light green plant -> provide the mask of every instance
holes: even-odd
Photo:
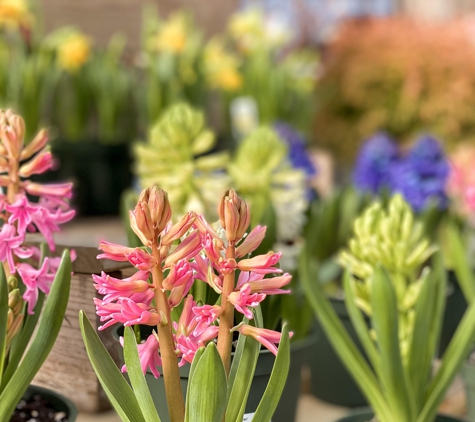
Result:
[[[441,255],[437,252],[432,259],[432,268],[427,267],[419,274],[415,268],[415,262],[422,264],[434,250],[421,237],[420,231],[400,199],[394,197],[387,213],[382,211],[379,206],[371,206],[358,222],[357,237],[352,243],[358,258],[343,259],[346,270],[344,281],[345,302],[350,318],[369,361],[365,359],[345,329],[316,279],[318,272],[315,261],[311,261],[307,255],[303,255],[300,276],[309,300],[335,350],[367,398],[379,422],[431,422],[435,420],[439,405],[470,349],[475,333],[475,305],[470,305],[443,357],[440,367],[433,373],[433,362],[440,336],[446,296],[446,273]],[[359,243],[362,238],[370,244]],[[369,253],[368,248],[375,249]]]
[[[229,179],[224,171],[228,162],[228,152],[210,153],[216,143],[214,133],[206,128],[203,113],[185,104],[178,104],[171,107],[164,113],[156,124],[151,127],[147,143],[137,143],[134,149],[136,160],[135,172],[139,177],[142,186],[151,186],[156,184],[168,192],[170,202],[175,210],[175,218],[182,216],[186,211],[191,210],[202,213],[213,222],[217,217],[217,206],[219,199],[214,192],[224,190],[228,187]]]

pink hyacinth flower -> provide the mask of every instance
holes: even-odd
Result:
[[[168,275],[164,280],[162,284],[163,289],[168,290],[187,284],[193,277],[193,272],[192,268],[190,264],[187,260],[182,260],[175,264],[172,264]]]
[[[188,235],[184,241],[178,245],[174,251],[167,256],[164,262],[165,268],[169,268],[172,264],[176,263],[181,260],[187,260],[192,258],[200,252],[202,248],[201,243],[201,237],[199,231],[194,231]]]
[[[467,207],[471,212],[475,212],[475,186],[471,186],[467,188],[465,192],[465,200]]]
[[[174,323],[174,328],[177,336],[182,335],[187,336],[193,331],[196,326],[197,322],[195,318],[195,314],[193,312],[193,308],[196,307],[196,303],[193,299],[193,295],[189,295],[185,300],[181,314],[178,323]]]
[[[247,283],[251,286],[251,293],[263,293],[267,295],[281,294],[285,294],[290,293],[290,290],[284,290],[280,288],[286,285],[291,281],[292,277],[290,274],[286,273],[281,276],[269,278],[264,278],[264,274],[260,274],[251,272],[241,272],[238,279],[237,288],[239,288]]]
[[[44,151],[37,154],[34,158],[30,160],[26,163],[21,165],[19,169],[19,175],[24,178],[27,178],[34,174],[40,174],[52,168],[54,163],[52,155],[50,151]]]
[[[182,360],[179,365],[181,366],[185,364],[185,361],[191,363],[192,363],[196,352],[199,348],[204,346],[210,341],[216,338],[219,331],[219,327],[212,325],[202,332],[199,336],[189,335],[188,336],[182,335],[176,335],[176,344],[177,348],[180,353]]]
[[[192,310],[195,316],[195,319],[198,323],[195,328],[193,332],[193,336],[200,336],[212,323],[218,319],[222,312],[222,308],[217,305],[212,306],[210,305],[205,305],[198,307],[196,306],[192,308]]]
[[[224,257],[221,252],[222,248],[218,242],[208,233],[202,236],[202,244],[204,248],[205,253],[209,260],[214,263],[218,263],[219,260]]]
[[[239,291],[235,291],[228,295],[228,299],[239,312],[243,314],[249,319],[253,318],[252,312],[249,307],[253,308],[258,306],[260,302],[264,300],[266,296],[265,294],[257,293],[251,293],[251,286],[248,284],[243,285]]]
[[[238,262],[238,268],[242,271],[250,271],[261,274],[277,273],[281,273],[283,271],[274,267],[279,261],[281,257],[281,253],[270,252],[265,255],[261,255],[248,259],[244,259]]]
[[[107,259],[115,261],[128,261],[126,255],[131,253],[135,249],[132,248],[116,244],[105,241],[101,241],[99,247],[104,253],[97,256],[97,259]]]
[[[161,240],[161,244],[167,246],[174,242],[174,241],[179,239],[189,230],[193,223],[195,219],[195,215],[193,212],[189,212],[181,218],[179,222],[172,226],[166,228],[166,232],[162,234]]]
[[[10,213],[8,220],[10,224],[17,222],[17,229],[19,234],[25,234],[28,226],[32,221],[32,214],[36,213],[37,207],[30,204],[26,195],[20,193],[13,204],[5,204],[6,211]]]
[[[154,287],[148,282],[149,272],[145,271],[139,271],[130,277],[123,279],[117,279],[103,272],[99,275],[93,274],[92,276],[95,283],[94,286],[100,294],[104,295],[103,302],[106,303],[117,300],[121,297],[130,297],[136,293],[143,293],[149,290],[149,288]]]
[[[155,378],[159,379],[160,374],[157,368],[162,366],[162,362],[159,353],[159,344],[158,337],[154,331],[147,339],[146,341],[142,343],[137,345],[138,352],[142,370],[143,374],[145,375],[148,367]],[[123,373],[127,371],[126,365],[123,365],[121,370]],[[120,343],[124,348],[124,340],[122,336],[120,339]]]
[[[260,343],[275,355],[277,355],[277,348],[275,345],[280,343],[281,339],[281,333],[276,331],[271,330],[262,328],[258,328],[245,324],[244,324],[236,329],[243,335],[252,337]],[[289,337],[293,336],[293,332],[289,332]]]
[[[25,259],[31,257],[33,253],[32,249],[21,246],[24,240],[24,235],[17,235],[16,228],[12,225],[7,223],[2,226],[0,232],[0,261],[7,261],[12,274],[16,272],[14,259],[12,254],[14,254],[20,258]]]
[[[260,245],[264,238],[266,233],[266,226],[256,226],[244,239],[244,240],[239,246],[236,250],[236,257],[239,258],[247,255],[255,250]]]
[[[26,287],[26,291],[23,295],[23,299],[28,303],[28,314],[32,315],[38,299],[38,290],[40,290],[46,294],[49,294],[51,285],[54,279],[55,272],[50,272],[50,263],[49,258],[45,258],[40,268],[36,269],[26,263],[19,263],[17,266],[18,273]]]
[[[68,198],[68,199],[72,197],[72,183],[54,184],[46,184],[44,185],[28,181],[24,181],[22,186],[28,194],[36,196],[53,197]]]

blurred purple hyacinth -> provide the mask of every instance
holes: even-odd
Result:
[[[359,189],[365,191],[369,191],[376,194],[385,187],[389,187],[390,179],[389,174],[389,170],[393,164],[398,160],[398,149],[396,144],[386,133],[377,133],[365,141],[361,148],[355,163],[355,168],[353,174],[353,183]]]
[[[399,160],[391,166],[390,173],[390,186],[392,192],[400,192],[416,212],[420,212],[432,202],[440,209],[445,209],[448,204],[448,199],[446,193],[446,185],[450,170],[449,163],[444,153],[442,146],[435,138],[426,135],[420,138],[409,152],[407,156]]]
[[[307,178],[311,178],[317,174],[317,170],[311,160],[306,148],[306,143],[302,136],[290,126],[282,122],[274,123],[274,128],[278,134],[287,144],[289,148],[289,153],[288,157],[290,162],[294,168],[303,170],[307,176]]]

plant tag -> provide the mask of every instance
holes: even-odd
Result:
[[[249,414],[245,414],[243,418],[243,422],[251,422],[255,413],[247,413]]]

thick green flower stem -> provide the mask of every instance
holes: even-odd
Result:
[[[177,356],[175,350],[172,329],[172,324],[168,299],[166,293],[162,290],[163,274],[160,267],[161,260],[158,245],[154,243],[152,247],[153,256],[159,264],[152,268],[152,277],[155,288],[155,297],[156,311],[167,319],[158,325],[158,334],[160,345],[160,350],[162,361],[162,368],[166,395],[170,418],[171,422],[183,422],[185,417],[185,406],[181,387]]]
[[[232,293],[234,289],[235,279],[235,271],[232,272],[224,276],[221,303],[223,310],[220,318],[218,338],[217,348],[223,362],[227,376],[229,375],[231,359],[232,337],[231,329],[233,328],[234,322],[234,307],[227,299],[230,293]],[[226,251],[226,259],[235,259],[235,243],[230,241]]]

